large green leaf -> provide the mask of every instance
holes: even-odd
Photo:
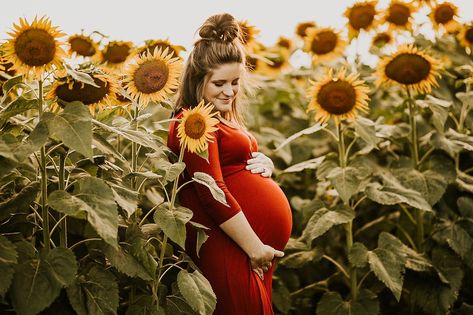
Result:
[[[213,177],[208,174],[201,172],[195,172],[193,176],[193,180],[199,183],[208,187],[213,197],[218,201],[227,206],[228,206],[224,192],[218,186],[215,181]]]
[[[29,205],[35,200],[40,189],[40,183],[36,181],[31,182],[26,186],[18,193],[0,203],[0,221],[6,218],[12,214],[20,211],[29,212]]]
[[[358,116],[356,120],[354,122],[355,131],[370,147],[369,149],[373,148],[377,148],[377,144],[380,142],[381,138],[378,138],[376,134],[375,123],[369,119],[361,116]]]
[[[49,206],[60,212],[77,217],[83,217],[83,212],[87,213],[87,220],[104,240],[106,242],[114,247],[117,247],[118,217],[117,207],[110,187],[103,181],[97,178],[91,177],[85,177],[80,179],[75,183],[73,196],[67,192],[58,190],[51,193],[48,199]]]
[[[306,241],[309,247],[312,241],[322,235],[335,225],[347,223],[353,220],[355,216],[355,212],[349,207],[345,206],[340,206],[333,210],[329,210],[325,208],[320,209],[315,212],[310,219],[302,234],[301,239]]]
[[[187,272],[186,270],[183,270],[178,273],[177,280],[179,290],[187,302],[198,314],[203,315],[212,314],[216,306],[216,297],[207,279],[199,272],[197,270],[192,273]]]
[[[426,211],[433,211],[429,204],[419,192],[405,187],[391,174],[384,172],[386,173],[380,174],[381,182],[373,182],[367,185],[365,191],[368,198],[378,203],[386,205],[392,205],[402,203],[406,203],[413,207]]]
[[[448,244],[452,250],[456,253],[462,258],[466,265],[473,269],[473,257],[471,254],[473,251],[473,239],[472,235],[467,230],[473,230],[473,224],[470,220],[466,220],[454,222],[446,220],[442,220],[439,224],[437,224],[434,228],[433,238],[439,242],[443,244]]]
[[[127,309],[125,315],[165,315],[165,310],[161,306],[157,306],[153,296],[149,295],[142,295],[135,298],[133,302]]]
[[[104,254],[113,266],[119,271],[131,277],[138,277],[144,280],[150,281],[154,279],[155,274],[149,272],[138,259],[122,247],[117,248],[107,245],[105,245],[103,249]]]
[[[301,251],[287,255],[280,260],[278,263],[288,268],[292,268],[294,269],[299,268],[306,264],[310,262],[315,262],[321,259],[323,253],[321,249],[315,248],[316,249]]]
[[[22,96],[21,96],[16,99],[10,103],[3,109],[0,112],[0,119],[5,119],[5,120],[11,117],[24,112],[28,110],[38,108],[38,100],[36,99],[28,99]]]
[[[110,187],[114,196],[116,203],[122,208],[126,211],[129,217],[134,214],[138,206],[138,192],[124,186],[123,184],[119,185],[109,181],[106,182]]]
[[[10,286],[13,279],[14,271],[14,266],[17,262],[18,255],[14,244],[9,241],[6,237],[0,235],[0,274],[2,275],[0,278],[0,296],[4,298],[5,294]]]
[[[8,79],[6,82],[4,82],[2,86],[3,94],[6,95],[11,89],[17,85],[22,83],[23,81],[23,75],[21,74]]]
[[[447,121],[449,111],[448,110],[452,103],[451,101],[447,101],[433,97],[432,95],[427,95],[424,100],[417,100],[415,103],[422,107],[428,107],[432,112],[432,117],[431,119],[434,126],[439,132],[443,132],[445,125],[446,119]]]
[[[67,146],[73,149],[87,157],[92,157],[93,153],[92,148],[92,126],[90,113],[87,107],[80,102],[71,102],[66,105],[63,112],[58,115],[51,114],[48,118],[48,125],[52,137],[56,137],[60,140]]]
[[[111,272],[103,269],[104,268],[97,265],[89,269],[88,272],[76,278],[74,282],[67,288],[67,294],[70,302],[75,312],[79,315],[115,315],[117,312],[119,301],[119,294],[118,285],[114,276]]]
[[[280,150],[280,149],[299,137],[303,135],[307,135],[315,133],[319,131],[325,127],[325,125],[316,124],[312,126],[298,132],[294,134],[289,137],[278,146],[275,150]]]
[[[371,269],[377,277],[380,280],[390,289],[398,301],[399,301],[402,292],[403,276],[404,267],[405,261],[401,260],[399,255],[382,248],[378,248],[368,253],[368,261]]]
[[[368,251],[366,247],[361,243],[357,242],[355,242],[352,247],[349,253],[349,260],[352,265],[359,268],[363,268],[368,262]]]
[[[179,206],[171,210],[169,204],[170,203],[166,202],[160,205],[159,205],[155,212],[154,216],[154,220],[161,228],[168,237],[173,241],[183,248],[185,248],[186,233],[186,229],[185,224],[192,218],[193,214],[191,210],[187,208]]]
[[[349,166],[344,168],[338,167],[331,170],[327,177],[335,188],[344,202],[348,204],[350,197],[358,192],[360,187],[361,181],[358,177],[358,171],[354,168]]]
[[[338,292],[328,292],[323,295],[317,306],[316,314],[319,315],[379,315],[379,303],[376,295],[372,292],[368,290],[361,290],[356,301],[344,301]]]
[[[72,282],[77,271],[77,265],[74,254],[70,249],[60,248],[56,248],[52,250],[47,254],[43,254],[36,256],[33,249],[30,244],[23,242],[17,244],[17,248],[20,255],[19,260],[19,264],[15,266],[15,274],[10,292],[13,306],[19,315],[37,314],[52,303],[59,295],[61,288],[66,287]]]
[[[298,172],[299,172],[306,169],[317,169],[318,166],[322,163],[325,158],[325,156],[321,156],[313,159],[307,160],[291,166],[282,171],[285,173]]]
[[[178,163],[171,164],[169,168],[166,171],[166,173],[165,180],[169,182],[176,180],[179,176],[185,169],[186,166],[184,162],[176,162]]]

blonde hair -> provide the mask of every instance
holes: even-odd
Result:
[[[208,83],[213,70],[221,65],[231,63],[240,63],[246,66],[246,53],[241,38],[242,34],[238,23],[232,15],[225,13],[209,17],[198,30],[200,38],[195,42],[193,50],[189,54],[182,77],[181,86],[178,92],[177,97],[175,112],[182,108],[191,108],[197,105],[203,98],[204,87]],[[240,105],[245,88],[245,76],[246,70],[240,79],[241,83],[241,90],[232,104],[232,108],[230,112],[230,118],[235,120],[241,126],[245,126],[244,116]]]

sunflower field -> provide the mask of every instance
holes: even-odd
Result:
[[[345,11],[346,29],[340,30],[308,20],[295,25],[293,38],[281,37],[272,47],[258,42],[259,29],[246,20],[239,23],[247,53],[248,83],[252,87],[246,101],[248,127],[257,139],[261,151],[272,159],[276,167],[273,176],[290,200],[293,217],[292,235],[273,277],[273,307],[276,314],[359,315],[473,315],[473,34],[473,24],[461,22],[456,4],[432,0],[394,1],[381,10],[376,0],[356,2]],[[209,283],[184,251],[187,227],[198,229],[198,249],[207,240],[206,227],[192,221],[192,211],[180,205],[178,178],[185,168],[181,153],[178,157],[166,145],[175,92],[179,86],[185,58],[185,48],[165,39],[151,39],[143,43],[110,39],[98,30],[87,34],[65,34],[46,16],[15,20],[8,39],[0,44],[0,314],[212,314],[217,301]],[[370,55],[377,61],[375,66],[364,64],[361,51],[350,57],[346,49],[357,45],[361,35],[371,39]],[[211,176],[197,172],[192,180],[208,187],[216,199],[226,202]],[[310,57],[310,66],[294,66],[291,62],[295,53]],[[191,144],[205,157],[207,138]],[[421,13],[429,16],[429,25],[419,25],[414,16]],[[202,102],[199,108],[209,124],[215,122]],[[426,27],[436,34],[431,39],[422,32]]]

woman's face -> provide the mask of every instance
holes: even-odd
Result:
[[[223,64],[214,69],[213,70],[207,83],[204,87],[203,96],[206,102],[211,102],[220,113],[231,111],[232,104],[238,94],[240,86],[240,77],[244,68],[242,63],[229,63],[227,64]]]

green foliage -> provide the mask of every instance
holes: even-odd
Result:
[[[207,279],[203,275],[197,271],[190,273],[185,270],[179,272],[177,278],[177,282],[179,289],[186,301],[187,301],[194,311],[201,315],[212,314],[215,309],[216,305],[216,298]]]
[[[191,210],[187,208],[180,206],[171,209],[170,204],[166,202],[158,206],[155,212],[154,216],[154,220],[160,227],[169,238],[183,248],[185,248],[186,233],[186,229],[185,225],[191,219],[193,214]]]
[[[317,314],[320,315],[375,315],[379,314],[379,303],[375,294],[367,289],[360,292],[357,300],[353,301],[344,301],[338,292],[329,292],[324,294],[317,306]]]

